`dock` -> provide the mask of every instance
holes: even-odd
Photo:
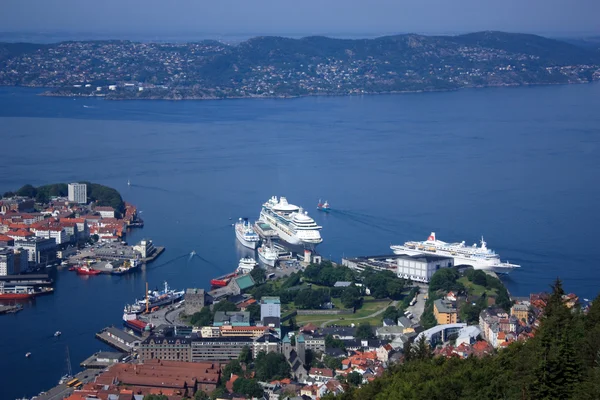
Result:
[[[125,353],[129,353],[135,350],[143,338],[137,336],[120,329],[113,327],[108,327],[99,332],[95,335],[97,339],[118,350]]]
[[[80,364],[81,367],[89,369],[103,369],[108,367],[116,363],[121,362],[126,362],[130,360],[131,356],[121,352],[97,352],[92,355],[82,362]]]
[[[155,247],[155,250],[150,257],[143,258],[140,260],[144,263],[150,263],[154,261],[164,252],[165,248],[166,247],[157,246],[159,247]]]
[[[58,400],[63,399],[71,395],[76,389],[67,387],[66,383],[58,385],[51,389],[35,397],[38,400]],[[73,376],[84,384],[94,381],[99,374],[103,372],[103,369],[87,369]]]
[[[23,306],[19,304],[15,304],[17,305],[0,305],[0,314],[6,314],[15,313],[22,310],[23,308]]]

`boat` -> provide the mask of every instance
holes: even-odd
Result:
[[[236,236],[239,242],[244,246],[251,249],[256,249],[260,240],[259,235],[255,232],[253,228],[250,224],[247,218],[240,218],[238,222],[235,224],[235,228]]]
[[[83,265],[85,266],[80,266],[75,268],[76,273],[79,275],[97,275],[101,273],[101,271],[100,270],[96,270],[87,266]]]
[[[62,260],[61,265],[64,266],[68,265],[68,262],[67,261],[63,261]]]
[[[240,259],[237,270],[237,272],[242,273],[242,274],[251,272],[258,264],[254,258],[249,257],[245,257],[245,258]]]
[[[233,272],[213,279],[211,279],[210,283],[212,287],[224,287],[228,285],[231,279],[237,276],[237,272]]]
[[[482,236],[479,247],[476,243],[471,246],[467,246],[464,241],[457,243],[449,243],[436,239],[436,233],[432,231],[427,240],[422,242],[407,242],[402,245],[395,245],[389,246],[395,254],[417,255],[424,254],[452,258],[454,261],[454,265],[469,265],[476,269],[487,270],[502,274],[506,273],[521,266],[519,265],[501,261],[499,255],[491,249],[487,248],[487,244]]]
[[[317,206],[317,208],[318,210],[326,212],[329,212],[331,209],[329,204],[328,201],[325,201],[323,204],[320,199]]]
[[[33,288],[28,286],[17,286],[10,288],[5,288],[4,283],[0,281],[0,300],[23,300],[32,298],[35,296],[35,292]]]
[[[183,299],[185,292],[183,291],[176,291],[168,288],[168,282],[164,282],[164,288],[161,292],[157,290],[149,291],[146,283],[146,294],[144,298],[135,301],[133,305],[125,305],[124,312],[130,312],[137,314],[148,311],[156,307],[160,307],[177,302]]]
[[[32,353],[31,352],[27,352],[25,355],[26,358],[29,358],[30,357]]]
[[[60,384],[58,385],[65,384],[70,381],[73,377],[72,375],[72,371],[70,359],[69,350],[68,346],[66,346],[66,356],[67,370],[67,374],[63,375],[60,379],[58,383]]]
[[[269,266],[274,267],[278,259],[278,255],[277,251],[273,249],[272,245],[263,245],[258,248],[258,252],[259,258],[264,264]]]
[[[285,197],[280,197],[274,196],[262,205],[262,209],[260,215],[260,220],[268,224],[278,234],[280,238],[292,245],[300,245],[304,247],[312,249],[317,245],[323,241],[319,232],[322,227],[317,225],[313,219],[300,207],[289,203]]]
[[[137,314],[132,311],[125,311],[123,317],[124,325],[133,330],[140,333],[144,332],[149,324],[141,320],[137,319]]]
[[[57,337],[61,335],[62,333],[60,331],[56,331],[54,334],[55,337]]]

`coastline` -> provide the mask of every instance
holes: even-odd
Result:
[[[38,86],[3,86],[6,87],[21,87],[35,89],[45,89],[45,91],[38,93],[37,96],[50,97],[73,98],[96,98],[109,101],[118,101],[145,100],[150,101],[154,100],[171,101],[192,101],[215,100],[265,99],[294,99],[312,97],[351,97],[366,96],[389,95],[398,95],[428,93],[439,93],[454,92],[462,90],[469,90],[491,88],[512,88],[536,86],[564,86],[569,85],[592,84],[600,81],[599,79],[582,82],[531,83],[515,84],[499,84],[487,85],[465,86],[453,88],[448,88],[413,90],[352,93],[312,93],[300,95],[259,95],[237,96],[151,96],[147,97],[129,96],[120,96],[92,95],[72,93],[57,93],[52,91],[61,89]]]

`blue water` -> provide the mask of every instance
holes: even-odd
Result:
[[[490,247],[512,262],[524,265],[505,281],[513,295],[545,290],[555,277],[563,278],[567,290],[592,299],[600,289],[600,275],[595,237],[599,226],[600,178],[600,84],[471,90],[454,92],[386,96],[305,98],[289,100],[242,100],[183,102],[149,101],[118,101],[40,97],[32,89],[0,88],[0,193],[23,185],[88,180],[118,188],[125,199],[139,206],[147,226],[130,234],[130,243],[147,236],[168,249],[154,265],[136,275],[121,277],[102,276],[83,278],[66,271],[55,271],[56,294],[41,298],[17,315],[0,317],[0,382],[4,398],[32,395],[52,386],[65,371],[65,345],[69,346],[73,365],[104,346],[94,338],[94,333],[108,324],[120,324],[123,305],[142,294],[146,280],[154,287],[167,280],[174,288],[207,287],[209,278],[232,270],[240,257],[229,218],[257,217],[261,204],[272,195],[286,195],[291,202],[305,206],[323,228],[324,243],[318,248],[323,255],[338,260],[344,255],[387,254],[390,244],[425,238],[434,230],[442,240],[476,242],[483,234]],[[315,211],[318,199],[329,200],[334,210],[330,215]],[[195,249],[203,259],[186,257],[167,263]],[[56,330],[64,332],[60,338],[51,337]],[[34,353],[29,360],[23,356],[28,350]]]

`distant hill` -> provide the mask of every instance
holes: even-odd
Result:
[[[600,78],[600,53],[591,48],[534,35],[487,31],[455,36],[427,36],[412,34],[389,36],[372,39],[336,39],[318,36],[295,39],[271,36],[253,38],[234,46],[214,41],[190,43],[140,43],[128,41],[100,41],[68,42],[44,45],[1,43],[0,48],[0,85],[44,86],[58,88],[47,94],[69,96],[102,96],[115,99],[142,98],[193,99],[239,97],[287,97],[309,95],[336,95],[444,90],[472,87],[591,82]]]

